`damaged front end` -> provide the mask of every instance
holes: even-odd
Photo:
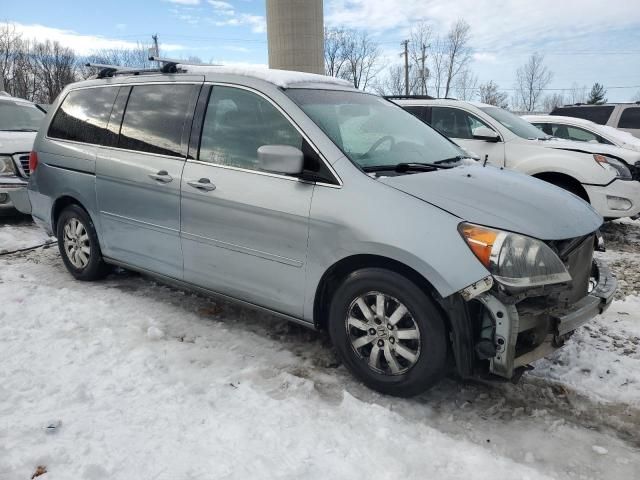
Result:
[[[593,258],[594,250],[603,248],[602,240],[598,233],[565,240],[544,242],[520,235],[470,224],[461,224],[461,232],[470,247],[492,275],[460,292],[469,331],[466,336],[465,348],[472,351],[465,355],[455,351],[457,360],[466,359],[458,368],[463,376],[486,373],[508,379],[516,378],[529,367],[530,363],[545,356],[563,345],[566,339],[579,327],[607,309],[616,291],[616,281],[606,266]]]

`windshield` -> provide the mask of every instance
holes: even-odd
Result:
[[[522,138],[529,139],[544,139],[551,138],[539,129],[525,120],[506,110],[496,107],[479,107],[486,113],[516,135]]]
[[[400,107],[375,95],[356,92],[304,89],[290,89],[286,93],[331,139],[344,153],[347,157],[362,168],[392,166],[402,163],[435,163],[454,160],[467,156],[462,150],[433,129]]]
[[[45,116],[45,113],[34,105],[26,103],[3,100],[0,103],[0,131],[37,131],[41,123]]]

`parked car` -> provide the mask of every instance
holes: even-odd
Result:
[[[394,101],[468,150],[478,154],[492,164],[525,173],[546,181],[571,192],[588,202],[605,218],[634,217],[640,213],[640,182],[633,180],[631,171],[619,158],[621,152],[618,148],[615,154],[611,155],[611,147],[582,143],[554,140],[539,129],[517,116],[501,108],[476,102],[461,101],[453,99],[403,99],[394,99]]]
[[[0,96],[0,213],[16,213],[13,199],[25,200],[26,196],[26,188],[29,175],[28,163],[29,153],[32,149],[36,133],[45,116],[44,111],[31,102],[4,94]]]
[[[550,136],[565,140],[598,144],[602,154],[608,154],[624,162],[630,170],[635,180],[640,180],[640,140],[629,133],[607,126],[597,124],[588,120],[578,118],[546,115],[523,115],[522,118],[529,122]]]
[[[584,104],[566,105],[561,107],[557,107],[550,113],[552,115],[581,118],[601,125],[605,125],[629,132],[636,137],[640,138],[640,102],[633,103],[610,103],[599,105],[588,105]]]
[[[178,74],[101,72],[100,78],[69,85],[52,106],[50,117],[39,133],[30,160],[29,196],[35,221],[57,237],[62,260],[71,275],[80,280],[97,280],[108,273],[110,264],[139,271],[171,284],[243,303],[312,328],[327,330],[344,365],[367,385],[382,392],[404,396],[418,394],[453,369],[464,378],[484,373],[512,379],[529,364],[562,344],[574,330],[607,308],[617,285],[606,266],[592,259],[602,218],[585,202],[544,182],[465,159],[464,153],[445,137],[390,102],[334,78],[292,72],[180,65]]]

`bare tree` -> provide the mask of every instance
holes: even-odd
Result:
[[[76,80],[76,58],[74,52],[70,49],[61,45],[56,41],[52,42],[48,41],[36,43],[33,50],[33,59],[36,70],[36,74],[39,78],[41,86],[41,91],[38,99],[44,103],[52,103],[66,85]]]
[[[556,92],[548,95],[543,99],[542,106],[543,111],[547,112],[551,112],[557,107],[564,105],[566,100],[564,94]]]
[[[433,43],[431,62],[432,65],[430,78],[432,79],[436,97],[439,99],[444,91],[445,80],[447,71],[446,58],[442,39],[438,38]]]
[[[374,87],[375,92],[381,95],[403,95],[405,91],[404,84],[404,67],[400,65],[392,65],[386,70],[386,74],[382,80],[376,83]]]
[[[377,67],[377,62],[380,55],[380,50],[378,44],[372,40],[366,32],[361,32],[350,30],[345,33],[345,65],[346,71],[344,77],[350,80],[353,84],[355,88],[366,90],[368,85],[380,71]]]
[[[324,47],[325,69],[326,76],[340,77],[344,72],[344,68],[346,60],[345,53],[345,30],[341,29],[331,29],[325,28],[324,33]]]
[[[528,59],[527,63],[519,68],[516,73],[516,92],[515,96],[521,109],[528,112],[534,111],[539,106],[542,93],[551,80],[553,75],[544,64],[544,56],[537,53],[535,53]]]
[[[574,104],[579,103],[585,103],[587,99],[588,93],[587,88],[584,84],[581,88],[575,81],[572,86],[567,95],[568,103]]]
[[[410,92],[414,94],[423,95],[427,95],[428,91],[427,84],[430,76],[430,72],[428,66],[428,61],[432,37],[432,28],[427,22],[418,22],[411,28],[409,44],[410,70]]]
[[[508,108],[508,97],[507,93],[499,91],[499,87],[492,79],[491,81],[484,83],[479,86],[479,94],[480,102],[496,106],[502,108]]]
[[[446,69],[446,79],[445,83],[444,96],[448,97],[456,79],[462,72],[466,70],[471,58],[471,51],[469,46],[470,36],[470,26],[464,19],[460,19],[451,27],[444,40],[444,53]]]
[[[467,68],[459,74],[455,80],[455,89],[457,98],[461,100],[473,100],[477,96],[478,90],[478,78]]]

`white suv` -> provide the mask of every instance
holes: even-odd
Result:
[[[0,212],[15,213],[14,204],[26,197],[26,189],[29,173],[29,154],[31,150],[39,127],[45,117],[45,111],[29,101],[9,96],[5,92],[0,92]]]
[[[628,167],[611,153],[608,147],[605,153],[599,145],[565,141],[554,139],[521,118],[503,109],[486,104],[446,99],[404,99],[394,101],[466,149],[479,155],[482,161],[528,174],[570,191],[587,201],[605,218],[636,217],[640,212],[640,183],[634,180]]]

